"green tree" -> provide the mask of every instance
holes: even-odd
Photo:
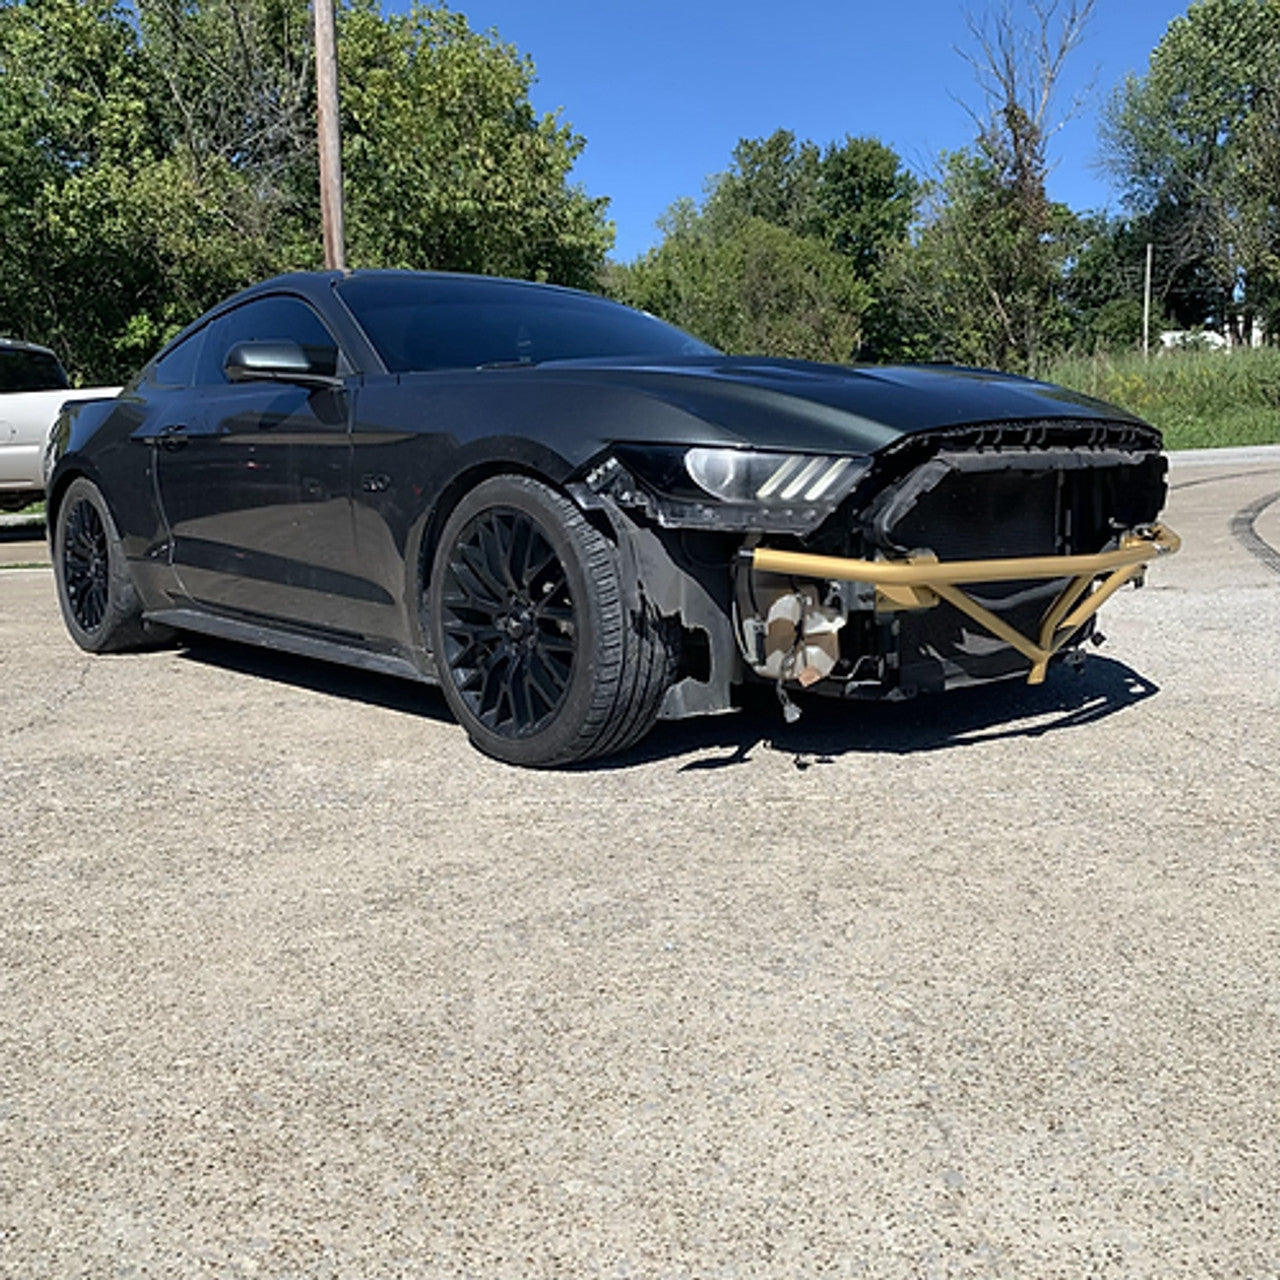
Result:
[[[1163,205],[1146,214],[1116,217],[1099,213],[1078,218],[1078,243],[1063,284],[1063,295],[1075,325],[1073,345],[1086,352],[1135,346],[1141,343],[1147,247],[1152,245],[1152,333],[1164,328],[1193,328],[1205,320],[1204,300],[1212,295],[1213,281],[1201,262],[1179,255],[1176,227],[1170,225],[1172,211]]]
[[[1045,358],[1066,344],[1070,331],[1069,314],[1060,293],[1068,246],[1074,241],[1075,220],[1064,206],[1048,204],[1029,223],[1024,204],[999,167],[979,151],[960,151],[947,157],[942,177],[929,186],[923,221],[913,242],[898,251],[886,275],[886,293],[894,313],[890,326],[896,336],[891,354],[901,358],[934,360],[1034,372]]]
[[[35,0],[0,7],[0,225],[0,330],[54,344],[75,372],[118,373],[117,343],[154,293],[148,242],[133,195],[133,181],[163,148],[159,87],[125,10],[112,1]]]
[[[706,214],[713,221],[731,225],[753,217],[802,235],[812,234],[816,192],[820,181],[821,149],[810,141],[798,142],[792,131],[780,129],[765,139],[740,139],[734,148],[729,170],[713,179],[705,207]]]
[[[897,154],[874,138],[847,137],[842,144],[830,146],[824,154],[814,201],[813,230],[830,246],[850,261],[860,277],[874,284],[886,260],[896,246],[905,242],[922,193],[919,181],[903,167]]]
[[[349,256],[358,265],[426,267],[535,278],[584,287],[594,285],[614,232],[604,216],[608,200],[589,197],[570,183],[570,171],[586,142],[555,115],[536,115],[527,97],[535,74],[532,61],[495,37],[471,31],[464,17],[443,7],[413,7],[407,16],[381,15],[372,0],[361,0],[342,17],[340,44]]]
[[[873,278],[889,249],[906,238],[919,194],[919,185],[892,150],[873,138],[850,137],[821,149],[811,141],[798,141],[790,130],[778,130],[766,139],[741,139],[733,151],[731,167],[714,181],[703,211],[712,227],[726,234],[748,218],[757,218],[805,237],[820,240],[849,261],[864,280]]]
[[[975,49],[966,55],[985,99],[982,110],[971,112],[979,128],[973,149],[950,157],[914,253],[905,262],[918,278],[907,281],[906,295],[915,294],[917,341],[925,341],[937,357],[1034,372],[1066,341],[1070,326],[1061,293],[1064,273],[1076,246],[1077,223],[1068,210],[1050,201],[1046,189],[1049,138],[1073,115],[1076,103],[1057,111],[1056,93],[1066,60],[1081,41],[1096,0],[1028,0],[1019,10],[1009,3],[981,22],[969,19]]]
[[[978,130],[973,146],[943,157],[940,172],[926,185],[923,215],[910,243],[898,246],[885,272],[882,355],[915,359],[932,359],[1034,372],[1071,340],[1072,313],[1064,294],[1064,280],[1083,239],[1079,221],[1064,207],[1047,198],[1048,140],[1074,113],[1071,105],[1055,120],[1055,94],[1066,60],[1080,42],[1095,0],[1027,0],[1018,7],[1008,3],[981,22],[969,19],[974,48],[963,55],[973,68],[984,99],[982,107],[970,111]]]
[[[701,208],[688,198],[675,203],[661,222],[662,245],[628,267],[612,271],[609,286],[617,296],[660,315],[730,352],[759,352],[841,362],[853,359],[867,338],[867,324],[882,266],[893,245],[907,236],[918,186],[892,151],[873,139],[847,138],[824,149],[783,129],[765,139],[742,139],[735,148],[729,170],[713,179]]]
[[[320,265],[311,21],[305,0],[137,0],[136,14],[113,0],[0,0],[0,290],[0,331],[51,344],[85,380],[104,381],[126,377],[163,339],[229,292],[277,271]],[[533,65],[494,37],[472,33],[462,17],[439,7],[383,17],[372,0],[361,0],[340,19],[340,52],[348,146],[348,226],[353,264],[467,269],[591,285],[612,237],[602,201],[589,199],[568,182],[583,140],[557,118],[535,115],[528,101]]]
[[[1196,0],[1184,15],[1174,20],[1152,55],[1145,76],[1130,75],[1112,99],[1106,115],[1103,138],[1107,159],[1133,213],[1151,220],[1169,275],[1200,283],[1200,290],[1186,289],[1176,308],[1184,324],[1209,322],[1239,330],[1257,311],[1274,306],[1280,261],[1280,0]]]
[[[0,188],[6,235],[0,257],[0,328],[53,345],[82,379],[124,379],[162,340],[220,297],[273,271],[317,264],[309,138],[302,124],[311,102],[287,106],[293,125],[286,141],[268,117],[286,108],[281,84],[266,83],[283,47],[298,44],[295,62],[306,58],[304,5],[291,12],[253,0],[178,9],[166,0],[140,0],[137,16],[110,0],[25,0],[0,8]]]
[[[623,300],[660,315],[731,354],[761,353],[836,362],[850,361],[859,345],[862,319],[871,295],[848,261],[819,240],[802,236],[759,217],[748,217],[723,234],[712,237],[689,204],[682,204],[668,216],[665,243],[629,268],[615,286]]]

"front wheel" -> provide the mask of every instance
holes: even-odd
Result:
[[[444,526],[433,564],[428,595],[429,632],[446,700],[474,743],[484,752],[511,763],[545,768],[625,749],[651,729],[674,671],[672,629],[628,596],[616,549],[571,502],[544,484],[522,475],[487,479],[465,495]]]

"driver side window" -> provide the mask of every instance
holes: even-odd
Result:
[[[219,385],[228,383],[223,369],[227,353],[238,343],[265,340],[284,340],[296,342],[304,347],[336,347],[337,342],[316,312],[306,303],[296,297],[278,295],[254,299],[223,315],[210,325],[203,347],[196,382],[201,385]]]

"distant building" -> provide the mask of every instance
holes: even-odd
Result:
[[[1228,350],[1231,344],[1225,336],[1212,330],[1166,330],[1159,333],[1161,351],[1191,349]]]

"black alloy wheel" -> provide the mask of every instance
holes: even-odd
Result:
[[[522,476],[497,476],[480,484],[463,498],[446,523],[435,554],[427,600],[429,633],[446,699],[476,745],[502,760],[533,766],[559,765],[625,748],[651,728],[674,670],[670,628],[625,603],[628,594],[615,548],[568,499],[541,482]]]
[[[109,548],[105,528],[97,507],[85,497],[79,497],[66,511],[64,544],[61,556],[62,570],[68,604],[78,626],[86,633],[96,632],[101,626],[107,611],[109,595]]]
[[[102,493],[92,481],[82,476],[72,481],[61,498],[54,516],[53,563],[60,607],[69,634],[80,647],[91,652],[106,652],[142,646],[163,638],[162,632],[148,632],[143,624],[141,604],[130,576],[121,540]]]
[[[539,526],[526,513],[510,508],[489,508],[469,522],[448,551],[443,601],[445,608],[443,626],[447,659],[459,692],[470,713],[490,732],[509,737],[524,738],[544,727],[562,707],[573,675],[577,612],[564,566]]]

